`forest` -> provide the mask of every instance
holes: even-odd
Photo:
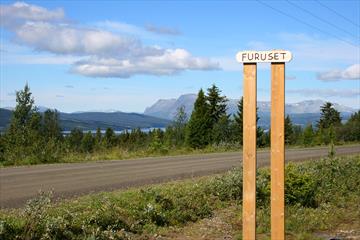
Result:
[[[238,110],[236,114],[230,116],[226,112],[226,106],[227,98],[216,85],[210,86],[205,92],[201,88],[198,93],[191,116],[186,115],[184,107],[179,108],[175,117],[165,130],[155,129],[145,133],[139,129],[133,129],[117,135],[111,128],[107,128],[104,135],[99,127],[95,134],[75,128],[68,135],[64,135],[59,123],[59,113],[55,110],[50,109],[41,114],[36,107],[30,88],[27,84],[23,89],[16,93],[16,105],[10,123],[5,132],[0,135],[0,166],[64,162],[129,158],[143,156],[151,156],[193,153],[191,152],[241,150],[243,135],[242,123],[243,117],[243,102],[241,97],[237,103]],[[332,103],[327,102],[320,108],[321,114],[319,119],[315,125],[309,124],[304,128],[292,123],[288,114],[285,118],[285,145],[290,146],[310,147],[328,145],[331,150],[334,145],[356,142],[360,142],[360,111],[356,112],[344,123],[341,118],[341,114],[334,108]],[[265,148],[270,146],[270,133],[271,129],[267,130],[257,127],[257,147]],[[329,154],[333,154],[332,149]]]

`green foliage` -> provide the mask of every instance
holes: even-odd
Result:
[[[74,200],[55,204],[51,203],[51,195],[40,193],[39,197],[29,202],[25,208],[10,212],[0,211],[0,239],[133,239],[142,234],[155,233],[162,227],[179,226],[211,216],[215,210],[233,203],[240,203],[242,199],[242,169],[234,169],[224,174],[215,176],[181,182],[177,182],[131,190],[91,195]],[[358,202],[360,194],[360,156],[355,157],[338,159],[326,159],[299,164],[291,164],[286,166],[286,185],[285,193],[287,221],[286,226],[287,231],[301,234],[333,227],[328,222],[335,217],[340,219],[343,214],[334,215],[334,208],[346,209],[348,202]],[[258,231],[267,232],[270,226],[269,213],[270,185],[270,178],[269,169],[260,169],[257,176],[258,217],[260,217]],[[355,203],[354,210],[359,206]]]
[[[359,142],[360,140],[360,109],[359,111],[351,115],[350,119],[341,127],[335,129],[337,132],[337,139],[341,140],[342,141],[346,141]]]
[[[232,129],[234,136],[235,141],[240,143],[242,146],[243,142],[243,97],[241,97],[237,104],[237,112],[234,116],[233,128]]]
[[[317,183],[313,176],[305,171],[307,170],[292,163],[287,164],[285,171],[285,201],[287,205],[291,205],[298,204],[305,207],[316,207],[317,205],[315,198],[316,197]]]
[[[235,135],[235,139],[234,140],[242,145],[243,143],[243,108],[244,100],[242,96],[241,98],[237,104],[237,111],[235,115],[234,116],[234,125],[233,130]]]
[[[66,139],[68,143],[70,149],[74,150],[75,151],[81,151],[81,145],[84,133],[83,135],[83,133],[80,129],[74,128],[67,137]]]
[[[81,147],[82,151],[89,153],[92,152],[96,144],[95,139],[90,131],[84,135],[81,141]]]
[[[303,133],[303,145],[307,147],[310,146],[312,146],[314,141],[314,133],[313,128],[311,124],[310,124],[306,126]]]
[[[288,145],[293,144],[295,140],[294,135],[294,131],[292,122],[289,115],[287,115],[285,119],[285,124],[284,128],[285,130],[285,144]]]
[[[59,140],[62,138],[62,135],[59,120],[59,115],[57,111],[53,111],[49,109],[44,112],[43,121],[43,137],[44,135],[45,139],[49,139],[53,138]]]
[[[212,135],[213,143],[219,144],[221,142],[230,142],[231,133],[230,122],[229,118],[225,115],[223,115],[214,125],[212,131]]]
[[[261,127],[257,127],[256,136],[257,134],[257,147],[265,147],[270,146],[270,136],[269,132],[266,133]]]
[[[105,132],[104,139],[104,140],[106,147],[110,148],[111,147],[115,145],[116,143],[116,137],[114,132],[113,129],[109,128],[107,128]]]
[[[340,113],[334,108],[332,103],[328,102],[326,102],[321,108],[321,116],[317,127],[320,129],[326,129],[330,127],[331,125],[336,126],[340,125],[341,124],[341,120]]]
[[[16,92],[16,100],[17,104],[13,113],[9,128],[6,131],[1,140],[2,144],[1,149],[1,162],[5,165],[33,164],[50,162],[56,162],[61,158],[60,154],[61,148],[57,144],[57,140],[60,139],[59,133],[59,129],[56,129],[57,117],[56,113],[52,114],[51,110],[47,112],[43,122],[43,116],[39,113],[34,105],[34,101],[31,95],[30,88],[25,84],[24,90]],[[49,126],[44,125],[49,123]]]
[[[182,106],[177,109],[177,111],[176,115],[171,125],[168,126],[165,132],[165,137],[168,145],[174,147],[180,147],[184,145],[185,141],[185,132],[187,121],[187,115],[185,111],[185,108],[186,107]]]
[[[207,90],[207,96],[205,97],[208,104],[209,117],[211,126],[214,126],[222,117],[226,116],[226,112],[227,106],[226,104],[228,100],[225,96],[221,96],[221,90],[214,84],[209,88]]]
[[[162,139],[164,138],[163,133],[160,129],[155,129],[152,133],[152,140],[149,146],[149,151],[152,152],[158,152],[162,154],[166,154],[168,151],[168,150],[164,145]]]
[[[82,161],[92,159],[117,159],[132,156],[154,156],[172,153],[183,154],[195,151],[202,152],[213,152],[217,150],[236,150],[241,147],[243,139],[243,97],[239,100],[237,113],[231,119],[226,113],[226,97],[221,95],[220,89],[213,84],[208,90],[207,96],[200,89],[189,123],[183,105],[179,108],[173,122],[167,127],[166,131],[157,131],[144,132],[139,129],[132,129],[116,136],[112,128],[108,128],[103,136],[100,128],[98,128],[95,135],[88,133],[84,134],[82,130],[74,128],[68,136],[63,137],[59,123],[59,113],[55,110],[48,110],[41,115],[36,108],[29,88],[26,84],[23,90],[17,93],[17,105],[8,128],[4,134],[0,136],[0,165],[12,165],[35,164],[68,161]],[[331,103],[326,103],[322,108],[322,114],[317,129],[313,129],[310,125],[303,129],[299,126],[294,126],[288,115],[285,120],[285,144],[290,145],[302,145],[306,146],[321,145],[329,145],[329,156],[334,156],[333,145],[350,141],[360,141],[360,111],[352,115],[346,124],[341,124],[339,114],[333,107]],[[257,147],[265,147],[270,146],[270,132],[257,126]],[[257,113],[257,122],[259,117]]]
[[[188,146],[195,148],[202,148],[206,146],[206,145],[210,143],[210,134],[209,129],[213,129],[210,121],[209,112],[209,106],[206,100],[203,90],[201,89],[198,94],[198,96],[194,104],[194,109],[191,116],[186,128],[186,142]]]

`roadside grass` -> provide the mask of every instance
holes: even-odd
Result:
[[[193,235],[196,240],[198,226],[204,222],[218,219],[218,226],[224,226],[225,232],[236,239],[241,239],[241,211],[242,189],[242,174],[241,169],[235,169],[223,174],[127,190],[89,195],[56,203],[52,203],[50,194],[42,193],[36,199],[30,200],[24,209],[0,210],[0,239],[154,239],[181,238],[181,234]],[[351,228],[360,229],[360,211],[359,207],[360,197],[360,155],[355,156],[327,159],[296,164],[291,163],[286,165],[286,231],[289,239],[319,239],[320,233],[332,233],[341,226],[347,226]],[[269,203],[270,189],[270,177],[268,168],[263,168],[258,171],[257,181],[258,231],[260,239],[269,239],[270,225]],[[208,239],[214,238],[217,233],[212,230],[212,235]]]
[[[155,150],[150,148],[140,148],[131,150],[124,148],[119,147],[115,147],[108,149],[103,149],[88,153],[74,152],[70,151],[62,155],[59,161],[44,163],[33,162],[25,161],[19,161],[19,165],[15,166],[25,165],[42,164],[71,163],[92,162],[96,161],[119,160],[135,159],[139,158],[154,157],[177,156],[182,155],[194,155],[199,154],[214,153],[237,152],[241,150],[242,146],[238,144],[234,143],[225,143],[221,144],[217,144],[209,145],[202,149],[195,149],[187,147],[166,148],[166,147],[159,149]],[[291,145],[293,146],[286,146],[286,149],[302,149],[305,147],[301,146]],[[360,143],[347,143],[345,144],[341,144],[336,146],[356,146]],[[319,146],[307,147],[306,149],[328,148],[328,146]],[[4,162],[0,162],[0,167],[10,167],[15,165],[4,165]],[[270,149],[267,147],[262,148],[258,148],[258,151],[264,151]]]
[[[186,147],[175,147],[171,148],[167,147],[163,147],[158,149],[146,148],[139,148],[131,150],[124,148],[118,147],[114,147],[110,149],[104,149],[90,153],[85,153],[71,152],[65,155],[64,156],[61,162],[67,163],[80,162],[98,161],[107,160],[120,160],[140,158],[151,157],[167,156],[190,155],[194,154],[215,153],[219,153],[233,151],[239,151],[242,147],[238,144],[227,144],[209,145],[202,149],[197,149]]]

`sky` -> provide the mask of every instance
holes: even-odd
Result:
[[[291,51],[294,59],[286,65],[286,103],[293,103],[305,100],[318,99],[334,102],[358,109],[360,108],[360,1],[185,1],[44,1],[33,1],[19,2],[2,0],[0,7],[0,107],[15,107],[15,92],[22,89],[27,82],[35,99],[36,105],[54,108],[64,112],[117,110],[127,112],[140,112],[160,99],[176,98],[183,94],[198,92],[200,88],[207,89],[213,84],[217,85],[228,98],[240,99],[243,89],[242,63],[236,62],[235,56],[238,51],[282,49]],[[259,101],[270,101],[270,64],[258,64],[257,97]]]

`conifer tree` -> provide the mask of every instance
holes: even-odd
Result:
[[[218,144],[221,143],[230,142],[231,132],[230,124],[230,120],[227,115],[223,115],[215,124],[213,127],[212,134],[212,136],[213,142]]]
[[[289,145],[292,144],[293,144],[294,140],[294,134],[293,125],[289,115],[287,115],[285,119],[285,127],[284,125],[285,133],[285,144]]]
[[[81,147],[82,151],[88,153],[92,152],[95,144],[95,139],[90,131],[88,131],[83,137],[81,141]]]
[[[233,129],[236,135],[235,137],[236,141],[240,143],[242,146],[243,142],[243,98],[242,96],[237,105],[238,111],[237,109],[237,113],[234,116],[235,121],[235,125]],[[257,126],[256,132],[257,138],[257,146],[259,147],[263,147],[269,145],[268,136],[260,126]],[[256,110],[256,121],[257,125],[260,118],[258,112],[258,107]]]
[[[102,136],[101,129],[98,127],[96,131],[95,137],[95,141],[96,145],[100,146],[98,145],[100,145],[102,140]]]
[[[173,126],[175,141],[174,140],[175,145],[183,145],[183,144],[185,140],[185,130],[187,119],[187,115],[185,111],[185,106],[182,106],[177,109],[177,113],[174,120],[173,124],[172,124]]]
[[[346,123],[339,129],[339,133],[341,140],[346,141],[360,141],[360,109],[359,111],[352,114]]]
[[[108,148],[114,146],[116,141],[116,136],[113,129],[111,128],[107,128],[105,132],[104,138],[105,144]]]
[[[51,110],[49,109],[44,112],[43,123],[43,132],[45,139],[50,139],[52,138],[58,140],[62,137],[60,125],[59,120],[59,115],[57,111],[58,110]]]
[[[227,106],[226,104],[228,100],[225,96],[221,96],[221,90],[214,84],[209,88],[207,90],[207,94],[206,99],[208,103],[209,109],[209,118],[211,126],[210,127],[211,131],[210,140],[212,142],[218,143],[223,140],[221,139],[220,139],[222,134],[218,131],[220,131],[219,127],[223,129],[223,131],[228,131],[225,129],[229,128],[229,116],[226,114]],[[220,119],[222,119],[220,125],[219,123]],[[223,124],[227,124],[226,126]]]
[[[29,86],[26,84],[23,90],[16,92],[16,106],[13,112],[10,124],[8,128],[4,137],[4,155],[9,164],[17,164],[18,161],[22,161],[26,159],[32,158],[33,155],[39,153],[42,147],[41,128],[41,123],[42,119],[35,106],[34,105],[34,99],[32,98]]]
[[[237,104],[237,112],[234,116],[234,120],[235,120],[234,124],[235,124],[234,128],[233,128],[235,136],[235,140],[241,144],[242,146],[243,142],[243,97],[241,97]]]
[[[209,109],[209,115],[212,127],[215,123],[217,123],[221,117],[226,116],[227,105],[226,104],[228,100],[225,96],[221,96],[221,90],[214,84],[209,88],[207,90],[207,94],[206,99],[208,103]]]
[[[76,128],[72,129],[68,137],[67,138],[68,144],[70,148],[76,151],[80,151],[81,149],[81,145],[84,134],[83,133],[80,129]]]
[[[209,106],[206,100],[203,90],[201,89],[198,94],[197,98],[194,104],[194,109],[192,113],[189,121],[186,128],[186,142],[188,146],[195,148],[202,148],[207,145],[210,141],[211,127],[211,122],[209,116]]]
[[[334,108],[332,103],[328,102],[326,102],[321,108],[321,115],[320,119],[318,123],[318,128],[327,129],[332,125],[335,127],[341,125],[341,121],[340,112],[338,111]]]

